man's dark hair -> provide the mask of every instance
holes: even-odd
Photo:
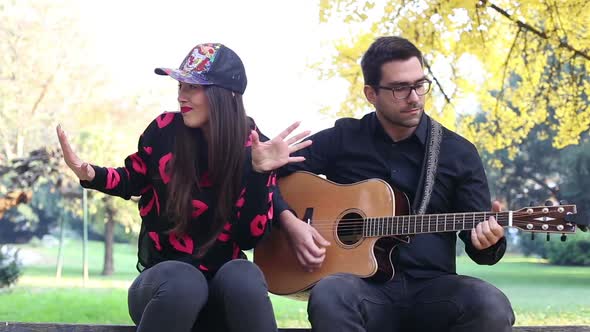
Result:
[[[413,57],[417,57],[423,67],[423,57],[421,51],[411,42],[404,38],[396,36],[387,36],[385,37],[381,37],[375,40],[363,56],[361,62],[361,66],[364,78],[365,85],[374,86],[378,86],[381,79],[381,68],[383,64],[395,60],[407,60]]]

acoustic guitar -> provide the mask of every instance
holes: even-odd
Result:
[[[418,215],[408,215],[410,205],[405,194],[380,179],[371,179],[348,185],[337,184],[308,172],[297,172],[279,180],[279,187],[284,198],[299,218],[311,224],[331,245],[326,248],[326,257],[320,269],[309,273],[300,265],[284,231],[278,226],[274,226],[270,234],[261,241],[254,250],[254,261],[264,273],[271,293],[302,299],[307,298],[307,291],[322,278],[335,273],[348,273],[378,281],[387,281],[394,277],[394,269],[389,256],[397,244],[410,241],[412,235],[419,234],[469,230],[492,216],[504,227],[516,227],[526,231],[548,233],[575,233],[576,226],[571,217],[576,214],[576,205],[540,206],[526,207],[516,211],[498,212],[476,212]]]

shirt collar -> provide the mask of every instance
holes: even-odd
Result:
[[[428,118],[425,112],[423,112],[420,121],[413,134],[405,140],[415,137],[417,138],[421,145],[425,145],[427,140]],[[378,119],[375,111],[370,114],[371,117],[372,127],[376,136],[382,139],[391,141],[391,138],[387,134]]]

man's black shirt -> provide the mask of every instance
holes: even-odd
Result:
[[[310,137],[314,143],[309,147],[301,150],[293,155],[305,156],[306,160],[301,163],[289,164],[278,171],[279,178],[296,171],[302,170],[324,175],[330,180],[337,183],[348,184],[372,178],[379,178],[405,193],[412,204],[416,193],[428,138],[429,117],[423,114],[419,125],[411,136],[396,143],[387,135],[377,118],[376,113],[372,112],[359,119],[346,118],[337,120],[334,127],[321,131]],[[482,211],[490,211],[491,207],[489,190],[482,162],[474,145],[459,135],[443,127],[443,135],[440,147],[439,161],[435,184],[426,214]],[[456,232],[415,235],[409,244],[398,245],[394,263],[397,271],[403,271],[415,277],[432,277],[444,274],[455,273],[455,258]],[[495,245],[479,252],[472,245],[469,231],[464,231],[459,234],[465,244],[466,252],[476,263],[491,265],[499,261],[505,252],[506,246],[505,237]],[[278,194],[275,202],[276,216],[289,207],[285,203]]]

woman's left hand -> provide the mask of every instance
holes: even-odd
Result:
[[[286,138],[300,125],[300,122],[295,122],[273,139],[264,142],[260,142],[258,133],[254,130],[251,132],[252,144],[252,165],[254,170],[258,172],[268,172],[279,168],[288,163],[301,162],[305,160],[303,156],[294,157],[290,157],[291,154],[312,144],[312,140],[308,140],[298,143],[297,142],[310,134],[309,130],[298,134],[290,138]]]

